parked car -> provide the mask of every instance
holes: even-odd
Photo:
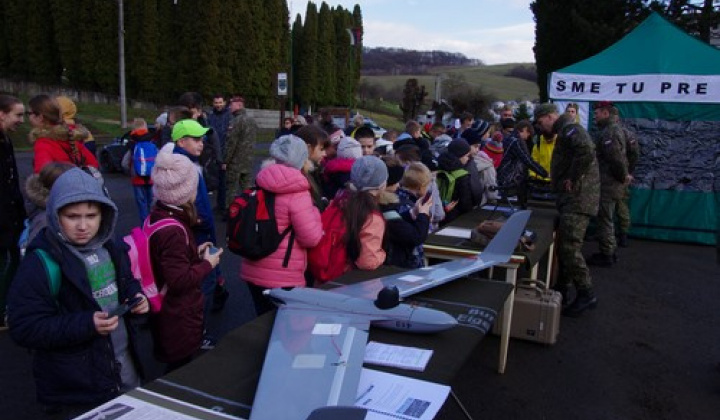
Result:
[[[101,172],[106,173],[119,173],[130,174],[127,165],[123,165],[123,159],[129,151],[130,135],[130,131],[128,131],[120,136],[114,138],[112,142],[104,146],[97,151],[97,156]],[[154,131],[154,127],[152,126],[147,127],[151,132]]]

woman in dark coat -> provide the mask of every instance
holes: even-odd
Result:
[[[7,95],[0,95],[0,329],[7,328],[5,318],[6,296],[20,259],[20,252],[17,244],[23,229],[23,222],[26,216],[22,195],[19,184],[19,176],[12,143],[7,133],[14,131],[24,120],[24,107],[20,99]]]

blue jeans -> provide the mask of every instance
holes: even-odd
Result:
[[[148,215],[149,215],[153,200],[152,185],[133,185],[133,189],[136,203],[138,209],[138,213],[140,217],[141,222],[143,224]]]

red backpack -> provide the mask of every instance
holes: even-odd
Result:
[[[275,193],[258,187],[254,187],[244,191],[232,201],[228,210],[227,235],[227,246],[230,251],[243,257],[254,261],[264,258],[276,251],[285,237],[290,234],[287,250],[283,262],[283,268],[288,266],[294,241],[294,231],[291,224],[280,234],[275,215]]]
[[[132,273],[134,277],[140,281],[143,290],[150,304],[150,311],[154,313],[160,312],[163,299],[167,291],[167,285],[164,285],[162,289],[158,291],[151,263],[149,248],[149,241],[151,236],[158,231],[166,227],[172,226],[176,226],[180,227],[185,235],[186,245],[190,244],[186,229],[181,223],[174,219],[169,218],[161,219],[154,223],[150,223],[149,216],[144,222],[142,227],[136,227],[132,229],[130,234],[122,239],[129,245],[128,256],[130,260]]]
[[[329,281],[336,278],[345,273],[348,267],[347,260],[347,253],[346,226],[343,214],[341,209],[333,200],[322,214],[321,219],[324,233],[319,243],[313,248],[308,250],[308,267],[315,280],[322,283]]]

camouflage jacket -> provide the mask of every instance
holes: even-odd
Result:
[[[640,155],[640,147],[635,132],[621,125],[624,134],[625,142],[625,146],[626,156],[628,164],[628,171],[631,175],[633,173]]]
[[[590,136],[584,128],[577,124],[561,118],[556,124],[555,130],[558,134],[551,161],[551,182],[554,190],[557,194],[557,206],[559,211],[565,213],[577,213],[595,216],[598,210],[600,194],[600,178],[594,144]],[[572,182],[572,191],[565,191],[564,184],[567,179]]]
[[[595,143],[600,173],[601,183],[601,194],[604,199],[617,199],[622,198],[624,192],[626,179],[628,174],[628,165],[625,147],[625,135],[623,130],[619,124],[609,121],[599,124],[601,129],[596,136]]]
[[[238,168],[243,173],[248,172],[252,169],[252,165],[254,152],[254,147],[256,140],[258,127],[253,118],[249,117],[245,111],[241,110],[233,117],[228,128],[228,132],[225,144],[225,160],[229,171],[233,168]]]

